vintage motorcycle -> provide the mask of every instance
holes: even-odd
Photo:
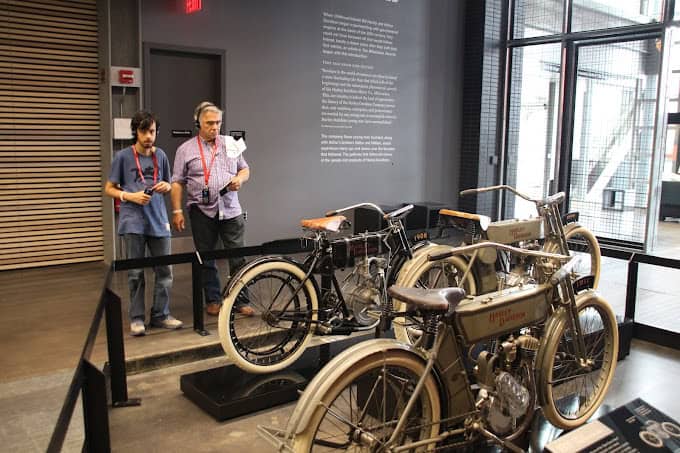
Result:
[[[260,434],[283,452],[349,451],[386,452],[452,450],[492,442],[514,451],[522,451],[515,441],[530,425],[536,407],[540,406],[546,419],[559,428],[572,429],[586,422],[602,402],[613,377],[618,351],[618,332],[614,314],[607,302],[590,289],[583,290],[571,277],[578,258],[561,265],[569,257],[486,242],[460,248],[449,253],[466,254],[487,247],[500,248],[533,259],[537,268],[546,274],[545,283],[520,285],[478,296],[466,296],[462,288],[433,289],[390,287],[390,295],[407,303],[407,313],[394,313],[419,323],[423,333],[414,345],[390,339],[374,339],[353,346],[331,360],[307,386],[284,430],[271,427],[258,427]],[[494,350],[480,350],[470,363],[463,352],[471,345],[492,338],[496,339]]]
[[[506,190],[534,204],[538,216],[526,219],[508,219],[492,222],[487,216],[445,209],[440,211],[440,221],[443,227],[454,227],[464,232],[463,244],[475,244],[486,241],[512,245],[523,249],[538,250],[566,255],[577,255],[582,258],[574,271],[574,278],[589,275],[593,276],[593,288],[597,288],[600,271],[601,254],[597,239],[588,229],[578,224],[578,213],[571,213],[561,216],[559,206],[564,200],[564,193],[560,192],[545,199],[534,200],[510,186],[502,185],[461,191],[461,196],[500,190]],[[400,286],[428,288],[461,287],[470,295],[477,295],[520,284],[542,283],[532,266],[532,260],[497,248],[489,247],[474,250],[470,255],[450,254],[444,259],[432,261],[421,255],[407,264],[402,271],[396,284]],[[408,327],[399,318],[395,323],[395,334],[398,339],[411,343],[421,332]],[[440,245],[429,250],[429,254],[445,254],[452,246]],[[401,301],[394,300],[398,308]]]
[[[286,256],[267,256],[254,260],[242,268],[229,282],[218,320],[219,337],[224,350],[238,367],[252,373],[270,373],[287,367],[300,357],[313,335],[347,334],[376,328],[384,310],[391,310],[387,294],[387,287],[395,282],[402,266],[415,255],[426,253],[434,245],[424,241],[411,246],[401,220],[412,210],[413,204],[388,213],[373,203],[362,203],[327,213],[323,218],[301,220],[301,226],[311,235],[300,240],[312,242],[313,251],[300,262]],[[343,237],[331,238],[330,234],[348,226],[347,218],[342,213],[359,207],[373,209],[383,217],[387,226],[380,231],[361,233]],[[255,310],[254,316],[241,315],[237,307],[246,303]],[[343,269],[352,269],[340,285],[336,274]]]

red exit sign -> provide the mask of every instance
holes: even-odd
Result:
[[[185,0],[184,3],[184,9],[186,14],[189,14],[197,12],[202,10],[202,0]]]

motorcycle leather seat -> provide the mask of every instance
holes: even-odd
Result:
[[[465,212],[446,209],[442,209],[438,211],[440,215],[460,218],[477,222],[479,224],[483,231],[486,231],[488,227],[492,220],[487,216]]]
[[[388,294],[392,297],[425,311],[435,311],[444,312],[454,308],[465,298],[466,294],[464,289],[455,287],[434,289],[410,288],[391,286],[388,290]]]
[[[345,216],[337,215],[338,216],[333,216],[311,219],[305,219],[301,220],[301,225],[303,228],[315,231],[319,231],[338,232],[343,225],[347,220]]]

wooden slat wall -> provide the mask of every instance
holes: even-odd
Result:
[[[96,0],[47,0],[25,1],[0,0],[0,270],[89,261],[103,260],[103,249],[98,71],[97,24]]]

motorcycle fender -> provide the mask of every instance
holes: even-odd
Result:
[[[542,250],[548,253],[553,253],[558,254],[565,252],[561,250],[561,246],[558,239],[557,241],[554,237],[553,239],[546,240],[546,241]],[[564,224],[563,228],[565,237],[569,235],[569,232],[577,228],[581,228],[581,225],[578,223],[572,223]]]
[[[386,279],[389,285],[394,284],[398,276],[405,264],[409,262],[412,258],[408,258],[408,254],[406,250],[401,250],[394,254],[391,260],[388,275]],[[413,258],[420,250],[435,245],[431,242],[427,241],[420,241],[411,247],[411,254]]]
[[[295,265],[301,268],[304,268],[300,263],[286,256],[278,255],[272,255],[260,257],[247,263],[239,269],[239,270],[235,275],[231,277],[224,289],[222,295],[224,299],[227,296],[233,287],[243,276],[247,272],[254,267],[263,263],[278,261],[284,261]],[[311,279],[314,284],[316,290],[318,291],[315,280]]]
[[[569,322],[567,318],[569,314],[566,307],[561,306],[551,314],[544,328],[544,333],[541,339],[538,350],[536,360],[536,370],[537,382],[540,382],[543,374],[547,372],[546,368],[548,359],[546,352],[546,347],[548,343],[553,342],[560,341],[560,338],[557,338],[557,328],[561,322]],[[593,297],[599,297],[596,291],[590,290],[581,293],[576,296],[576,306],[578,307],[588,300]],[[539,406],[543,407],[548,401],[548,397],[546,393],[547,388],[537,388]]]
[[[415,246],[412,253],[413,257],[404,261],[400,266],[397,278],[395,284],[402,280],[404,276],[408,274],[414,266],[414,264],[420,262],[420,257],[425,256],[430,252],[433,248],[439,245],[431,242],[425,242],[420,245],[416,250]]]
[[[541,382],[541,377],[548,370],[543,370],[547,359],[545,352],[544,352],[548,343],[552,341],[559,341],[559,338],[555,338],[557,325],[561,320],[562,318],[568,316],[565,307],[559,307],[549,318],[544,328],[544,333],[539,344],[536,361],[536,382]],[[545,391],[546,389],[537,388],[538,400],[540,406],[542,407],[547,403],[548,399]]]
[[[430,243],[413,253],[413,258],[404,263],[397,279],[396,285],[403,285],[403,282],[407,280],[409,275],[413,270],[418,269],[426,262],[428,261],[428,256],[449,251],[454,248],[452,246]]]
[[[376,355],[376,361],[382,355],[390,351],[405,351],[410,352],[419,357],[426,363],[425,358],[419,350],[411,346],[392,339],[373,339],[361,342],[347,349],[335,357],[319,371],[305,389],[295,408],[286,428],[286,438],[291,438],[305,430],[308,425],[310,417],[314,410],[320,403],[322,396],[325,395],[334,382],[355,366],[360,361],[364,361],[368,356]]]

